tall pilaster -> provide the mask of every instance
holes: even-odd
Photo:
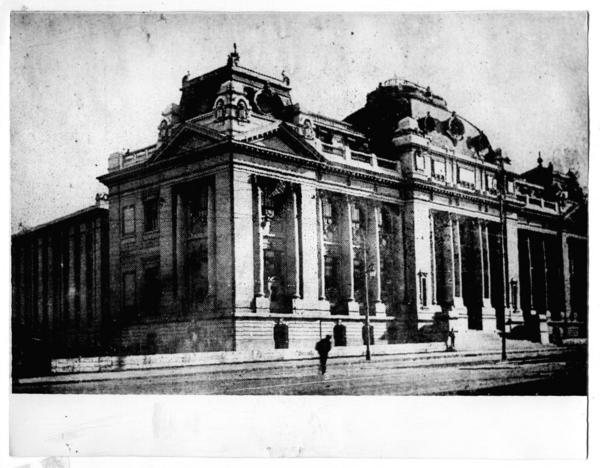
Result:
[[[185,272],[185,214],[184,209],[183,196],[180,192],[175,195],[176,199],[175,234],[175,249],[176,277],[178,305],[179,312],[183,312],[183,309],[186,297]]]
[[[325,288],[325,250],[323,228],[324,230],[323,221],[323,202],[321,193],[317,193],[316,199],[318,232],[317,231],[318,241],[318,297],[319,301],[326,301]],[[305,271],[305,279],[306,277],[306,269]]]
[[[248,172],[234,168],[232,172],[232,205],[229,212],[233,223],[233,244],[232,248],[234,264],[234,285],[232,285],[235,296],[234,301],[235,309],[245,313],[252,310],[255,294],[255,279],[252,274],[255,260],[254,254],[253,215],[253,185],[254,177]],[[227,216],[224,211],[219,210],[220,216]],[[218,191],[220,186],[216,185]]]
[[[571,297],[571,265],[569,253],[568,238],[565,232],[561,232],[560,235],[562,264],[562,278],[564,305],[563,320],[570,318],[572,314]]]
[[[437,304],[437,286],[437,276],[436,257],[437,257],[435,241],[435,233],[434,216],[433,211],[429,211],[429,225],[430,229],[429,233],[430,239],[431,270],[431,296],[432,304]]]
[[[354,266],[354,252],[352,226],[352,201],[349,197],[345,197],[340,204],[342,209],[342,237],[341,242],[343,251],[342,255],[345,289],[345,296],[350,314],[358,314],[359,310],[359,304],[355,301]]]
[[[452,221],[452,235],[454,262],[454,296],[453,300],[456,307],[464,307],[462,291],[462,252],[460,232],[460,219],[452,214],[451,223]]]
[[[207,262],[208,288],[208,296],[210,300],[211,307],[214,309],[216,293],[218,286],[216,279],[216,270],[215,266],[216,256],[216,241],[215,220],[216,214],[215,209],[214,180],[210,178],[207,189]]]
[[[295,187],[292,187],[291,192],[291,211],[290,209],[291,217],[289,225],[292,231],[292,235],[291,244],[292,254],[290,257],[292,261],[291,269],[292,273],[290,278],[291,282],[289,292],[293,300],[299,299],[301,295],[301,274],[300,253],[299,210],[298,195]]]
[[[381,214],[380,207],[374,204],[367,204],[368,216],[368,230],[366,243],[369,261],[373,266],[375,271],[375,276],[372,281],[370,279],[370,294],[372,293],[373,302],[376,314],[384,315],[386,312],[386,304],[383,303],[381,298],[382,276],[382,267],[380,247],[380,224]],[[369,266],[365,264],[365,269]]]
[[[496,330],[496,318],[495,309],[492,309],[489,291],[489,246],[487,236],[487,226],[485,222],[481,220],[477,220],[476,225],[477,232],[476,239],[476,249],[479,260],[480,266],[479,276],[481,289],[482,321],[482,329],[488,331]]]
[[[47,325],[49,333],[49,336],[53,336],[52,332],[55,321],[54,312],[55,314],[55,292],[54,283],[55,279],[54,262],[53,241],[52,234],[49,234],[46,240],[46,246],[45,244],[47,263],[47,269],[46,267],[47,274],[45,279],[46,283],[47,298],[46,302],[47,312]]]
[[[263,195],[263,190],[262,188],[255,178],[253,188],[254,192],[253,217],[253,226],[254,240],[253,247],[256,260],[254,270],[255,283],[254,290],[255,298],[264,298],[265,294],[264,277],[264,256],[263,233],[263,217],[262,213]]]
[[[35,243],[36,248],[37,262],[37,300],[38,322],[40,326],[41,335],[44,335],[46,331],[47,318],[46,313],[46,302],[44,295],[45,282],[44,267],[44,259],[43,250],[44,252],[43,238],[39,237]]]
[[[170,314],[175,313],[174,307],[177,307],[178,300],[176,287],[177,283],[177,256],[179,249],[177,245],[177,234],[176,230],[178,222],[176,200],[177,196],[173,188],[169,186],[161,186],[158,207],[158,219],[160,242],[161,247],[159,252],[160,258],[161,296],[161,302],[160,309]]]
[[[75,313],[76,315],[75,302],[76,289],[75,282],[75,254],[74,237],[77,235],[73,227],[70,227],[68,235],[69,263],[68,286],[67,298],[68,302],[69,318],[68,327],[70,327],[76,322]]]
[[[300,237],[302,296],[304,310],[318,310],[328,314],[330,310],[330,304],[325,299],[324,268],[324,244],[322,224],[322,203],[320,195],[314,186],[300,184]],[[315,245],[317,248],[315,253]]]
[[[507,214],[507,222],[506,226],[507,244],[508,275],[509,280],[514,284],[516,289],[520,288],[519,269],[518,228],[518,222],[516,214]],[[510,319],[512,324],[519,325],[523,323],[523,316],[520,304],[519,293],[513,300],[511,292],[511,283],[505,285],[508,298],[509,310],[505,312],[505,317]]]
[[[233,292],[234,282],[233,267],[232,222],[232,204],[234,204],[231,174],[231,170],[224,170],[215,174],[215,209],[218,214],[216,218],[216,276],[218,286],[216,300],[217,313],[228,314],[233,313]],[[245,274],[252,279],[252,266]],[[247,215],[251,218],[252,210],[248,207]],[[251,223],[245,228],[251,234]],[[252,250],[251,245],[247,248],[252,257]]]

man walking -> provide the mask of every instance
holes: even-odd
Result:
[[[324,375],[326,371],[326,365],[329,351],[331,350],[331,335],[327,335],[326,337],[322,339],[317,342],[315,348],[319,355],[321,373]]]

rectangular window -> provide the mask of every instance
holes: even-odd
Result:
[[[135,233],[135,208],[132,204],[131,206],[127,206],[123,208],[122,213],[122,235],[130,235]]]
[[[434,160],[436,159],[432,160],[432,176],[436,179],[440,180],[444,180],[446,177],[446,168],[445,163],[444,161],[436,160]]]
[[[154,231],[158,229],[158,198],[151,198],[146,200],[145,200],[143,205],[144,209],[144,232],[150,232]]]
[[[342,300],[340,285],[340,258],[336,255],[324,255],[325,295],[326,299],[332,304],[335,305]]]
[[[187,211],[188,209],[188,235],[193,236],[201,236],[206,235],[207,231],[208,213],[208,192],[206,186],[201,186],[198,191],[189,197]]]
[[[136,298],[136,281],[135,272],[128,272],[123,274],[123,293],[122,293],[124,313],[127,316],[131,316],[135,314]]]
[[[497,182],[496,177],[492,174],[487,174],[486,177],[487,189],[491,191],[495,191],[497,188]]]
[[[415,164],[416,170],[423,171],[425,170],[425,159],[423,155],[419,152],[418,152],[416,153],[415,154]]]
[[[475,183],[475,174],[473,170],[462,167],[458,167],[458,182],[465,185],[472,186],[474,187]]]

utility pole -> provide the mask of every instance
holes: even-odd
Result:
[[[505,204],[506,192],[506,174],[505,163],[510,164],[510,159],[507,157],[503,157],[500,148],[495,151],[496,162],[499,166],[498,188],[499,206],[499,213],[501,225],[501,245],[504,279],[503,277],[504,286],[502,324],[502,329],[501,334],[502,342],[501,361],[507,360],[506,347],[506,325],[507,323],[505,314],[510,306],[510,291],[508,267],[507,223]],[[509,317],[508,323],[512,322]]]

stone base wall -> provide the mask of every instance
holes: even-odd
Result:
[[[168,353],[179,353],[209,351],[228,351],[233,350],[233,325],[231,319],[193,320],[189,320],[136,324],[125,327],[113,340],[113,348],[120,354],[145,354]]]
[[[236,317],[236,350],[243,351],[258,349],[275,349],[275,327],[279,322],[287,327],[287,345],[289,349],[314,349],[316,342],[327,335],[334,336],[334,327],[338,321],[337,317],[310,318],[296,317],[291,316],[283,318],[279,317],[249,317]],[[345,316],[339,319],[342,325],[346,327],[346,346],[363,346],[362,331],[364,324],[364,317],[360,316],[355,317]],[[378,318],[373,317],[371,321],[374,337],[374,344],[389,344],[388,326],[392,323],[392,317]]]

